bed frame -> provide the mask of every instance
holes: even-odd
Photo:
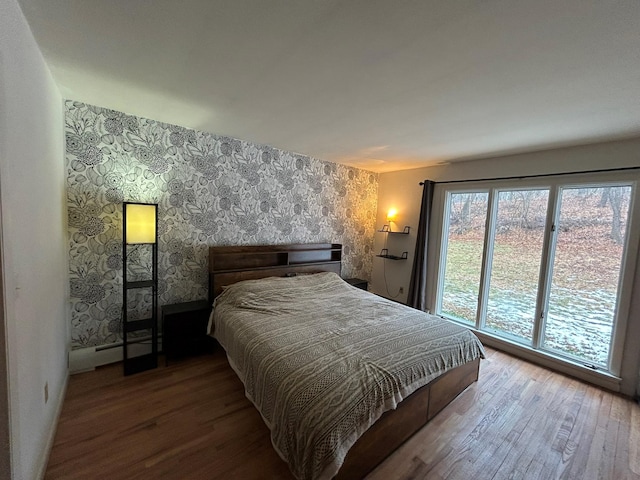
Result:
[[[222,291],[223,286],[232,284],[243,280],[258,279],[273,276],[292,276],[298,273],[336,272],[339,276],[341,272],[341,266],[342,244],[315,244],[276,245],[264,246],[233,246],[209,247],[209,298],[210,304]]]
[[[477,359],[449,371],[419,389],[400,403],[396,409],[385,413],[378,421],[365,432],[349,451],[342,466],[335,479],[346,480],[362,478],[373,469],[469,386],[478,379],[480,361]],[[300,273],[315,273],[327,271],[341,273],[342,245],[325,243],[258,246],[230,246],[209,248],[209,299],[210,303],[222,292],[223,286],[232,284],[242,280],[257,279],[272,276],[288,276]]]

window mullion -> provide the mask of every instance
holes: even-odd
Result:
[[[484,243],[481,274],[480,280],[476,321],[476,328],[480,330],[484,329],[485,325],[492,264],[494,242],[497,210],[497,200],[496,189],[490,189],[488,199],[488,208],[485,229]]]
[[[442,300],[444,289],[444,281],[446,268],[447,254],[447,250],[446,246],[449,240],[449,229],[451,204],[451,192],[444,192],[444,211],[441,223],[442,226],[440,234],[438,269],[436,292],[436,299],[434,308],[434,312],[439,314],[442,309]]]
[[[638,194],[636,181],[631,184],[633,189],[632,200],[627,218],[628,225],[626,235],[624,256],[621,265],[621,271],[618,282],[618,296],[616,304],[616,310],[611,337],[609,357],[609,370],[616,375],[620,375],[622,356],[624,346],[627,322],[630,306],[632,291],[630,287],[625,287],[625,285],[633,285],[633,280],[638,253],[639,249],[631,247],[633,245],[637,246],[639,242],[639,229],[633,226],[640,224],[640,209],[638,205]]]
[[[533,332],[532,346],[535,350],[540,348],[544,334],[553,270],[553,259],[555,254],[556,240],[557,236],[556,227],[558,223],[560,208],[559,194],[560,188],[556,185],[550,188],[546,221],[542,256],[540,268],[534,325]]]

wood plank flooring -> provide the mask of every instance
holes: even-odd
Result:
[[[268,431],[256,410],[244,396],[242,385],[229,366],[222,350],[214,354],[194,358],[129,377],[122,377],[121,364],[103,367],[93,372],[72,376],[45,477],[49,479],[293,479],[286,465],[272,449]],[[368,476],[366,480],[446,479],[450,480],[485,479],[640,479],[640,407],[630,400],[520,360],[495,350],[487,349],[488,359],[481,361],[480,380],[469,388]]]

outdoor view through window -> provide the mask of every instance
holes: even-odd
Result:
[[[438,292],[438,313],[514,341],[592,365],[608,368],[632,190],[631,184],[604,184],[521,189],[491,189],[448,193],[444,231],[443,275]],[[552,218],[552,228],[546,228],[547,218]],[[549,242],[545,245],[545,232],[549,232]]]

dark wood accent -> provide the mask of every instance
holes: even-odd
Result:
[[[255,246],[226,246],[209,248],[209,299],[211,303],[222,291],[223,287],[243,280],[249,280],[263,278],[271,276],[284,276],[297,273],[314,273],[326,271],[341,273],[342,246],[339,244],[324,243],[320,244],[302,244]]]
[[[365,280],[357,278],[348,278],[343,280],[347,281],[346,282],[355,287],[359,288],[363,290],[368,290],[368,282]]]
[[[459,395],[455,392],[461,392],[469,385],[478,380],[479,364],[479,359],[472,362],[462,365],[451,371],[444,374],[432,383],[428,407],[427,420],[430,420]]]
[[[285,266],[259,269],[217,273],[210,277],[210,288],[213,292],[214,298],[222,292],[224,286],[245,280],[253,280],[272,276],[281,277],[294,273],[317,273],[321,271],[330,271],[339,274],[341,269],[340,263],[332,262],[319,265],[307,265]]]
[[[114,480],[147,479],[161,480],[190,479],[295,480],[272,447],[268,431],[259,414],[244,394],[243,386],[229,365],[221,348],[212,355],[199,356],[130,377],[122,377],[122,364],[113,364],[70,377],[45,476],[45,480],[81,480],[103,478]],[[640,409],[634,401],[487,347],[488,359],[481,361],[481,376],[424,427],[420,429],[367,476],[367,480],[471,479],[478,478],[498,480],[514,479],[543,480],[554,478],[639,480],[640,476]]]
[[[400,403],[395,410],[388,411],[373,425],[369,428],[349,451],[344,463],[335,480],[346,480],[362,478],[371,471],[416,432],[424,426],[439,410],[431,411],[431,404],[444,407],[449,403],[468,386],[477,380],[480,360],[478,359],[447,372],[416,391]]]
[[[171,359],[203,353],[209,350],[212,345],[212,338],[207,335],[207,326],[211,309],[208,301],[195,301],[161,306],[162,314],[163,348],[166,364]]]

